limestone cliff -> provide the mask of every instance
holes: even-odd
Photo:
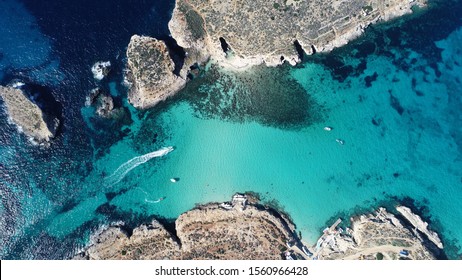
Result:
[[[286,61],[292,64],[298,63],[301,49],[308,54],[318,51],[324,52],[347,43],[361,34],[367,26],[380,20],[387,20],[411,12],[411,8],[415,5],[425,5],[427,0],[357,0],[353,1],[319,0],[310,1],[304,0],[277,0],[273,1],[261,0],[177,0],[169,28],[173,37],[177,40],[178,44],[186,49],[194,50],[192,55],[200,61],[204,58],[210,56],[221,64],[239,68],[264,63],[268,65],[277,65]]]
[[[18,129],[35,142],[43,143],[48,141],[56,135],[56,131],[60,121],[58,119],[48,115],[43,112],[38,105],[31,101],[27,96],[24,91],[19,88],[7,87],[0,86],[0,94],[5,104],[7,114],[9,118],[14,124],[18,126]]]
[[[169,55],[167,47],[164,42],[150,37],[134,35],[131,39],[127,49],[128,71],[126,77],[130,85],[128,99],[131,104],[138,108],[144,109],[154,106],[159,102],[164,100],[177,92],[185,86],[186,80],[183,78],[173,73],[175,65]]]

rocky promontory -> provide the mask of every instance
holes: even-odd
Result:
[[[248,202],[246,196],[236,195],[232,202],[219,204],[215,203],[204,205],[180,215],[175,224],[176,230],[176,236],[170,233],[156,221],[148,225],[143,225],[134,229],[131,235],[121,229],[118,225],[112,226],[93,236],[89,246],[75,258],[80,259],[282,259],[282,254],[286,249],[285,241],[292,237],[293,225],[278,214],[270,210]]]
[[[270,66],[278,65],[286,61],[293,65],[299,62],[302,53],[327,52],[336,47],[344,45],[364,32],[365,28],[371,24],[382,20],[385,21],[412,12],[411,8],[416,5],[422,6],[426,4],[426,0],[359,0],[355,1],[317,0],[312,1],[296,0],[277,0],[273,1],[261,0],[212,0],[208,1],[196,0],[177,0],[169,27],[172,35],[181,47],[192,51],[190,52],[199,63],[205,58],[209,56],[220,64],[230,66],[235,69],[263,63]]]
[[[0,86],[0,94],[5,104],[6,112],[9,118],[18,128],[22,132],[32,141],[40,143],[45,143],[51,140],[51,138],[55,137],[59,123],[58,119],[45,113],[37,104],[30,100],[24,91],[19,88]]]
[[[169,232],[157,221],[137,227],[131,232],[119,224],[108,227],[93,235],[89,246],[74,258],[79,259],[436,259],[435,251],[430,249],[428,242],[417,232],[406,226],[407,220],[387,212],[383,207],[373,213],[351,218],[351,228],[342,228],[340,219],[329,228],[326,228],[316,244],[309,246],[304,243],[295,232],[295,227],[284,215],[273,209],[258,204],[252,197],[236,194],[231,202],[204,204],[179,216],[175,223],[175,233]]]
[[[128,97],[129,102],[137,108],[143,109],[151,107],[171,96],[183,88],[186,83],[185,77],[181,77],[173,73],[175,66],[170,56],[166,45],[164,41],[158,40],[150,37],[134,35],[131,39],[127,51],[128,67],[126,77],[130,87]]]
[[[380,259],[387,259],[391,260],[402,259],[427,260],[435,259],[437,257],[430,248],[431,244],[424,240],[419,233],[405,226],[407,220],[389,213],[385,208],[379,208],[375,213],[360,215],[351,219],[351,227],[344,230],[340,228],[331,228],[324,230],[324,233],[312,249],[316,259]]]

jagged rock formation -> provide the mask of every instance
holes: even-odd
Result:
[[[109,73],[111,69],[111,65],[110,61],[103,62],[105,61],[98,61],[100,62],[96,62],[92,67],[91,70],[95,79],[100,80],[104,79]]]
[[[443,245],[437,233],[432,231],[428,229],[428,223],[423,221],[420,216],[417,215],[412,212],[410,208],[402,206],[400,206],[396,208],[398,212],[400,212],[414,227],[425,235],[426,235],[429,240],[435,244],[438,248],[443,249]]]
[[[113,97],[99,88],[95,88],[90,91],[89,95],[86,96],[85,106],[90,107],[88,106],[96,105],[96,114],[101,117],[106,118],[117,118],[121,117],[124,113],[123,109],[119,107],[120,108],[115,108]]]
[[[436,259],[431,251],[427,249],[423,240],[412,231],[405,227],[399,219],[392,214],[387,212],[384,208],[380,208],[375,214],[362,215],[352,219],[352,229],[348,229],[347,232],[337,231],[326,231],[312,250],[316,258],[323,259],[397,259],[401,258],[418,260],[431,259]]]
[[[344,45],[361,34],[367,26],[380,20],[387,20],[411,12],[411,8],[415,5],[424,6],[427,0],[357,0],[353,1],[319,0],[312,1],[284,0],[269,1],[265,0],[177,0],[169,28],[172,35],[183,48],[190,50],[190,54],[199,62],[209,56],[221,64],[239,68],[264,63],[270,66],[278,65],[286,61],[292,64],[298,63],[301,49],[308,54],[318,51],[325,52],[339,46]]]
[[[59,120],[56,118],[48,115],[41,110],[39,106],[30,100],[25,93],[20,88],[6,87],[0,86],[0,95],[5,103],[6,111],[9,118],[18,128],[22,132],[34,142],[45,143],[55,136],[59,125]]]
[[[180,90],[185,86],[186,82],[185,78],[174,74],[174,64],[169,55],[167,47],[164,42],[150,37],[134,35],[131,39],[127,49],[128,69],[126,75],[130,88],[128,98],[129,102],[136,107],[142,109],[151,107],[171,96]]]

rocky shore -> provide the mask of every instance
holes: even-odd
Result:
[[[176,233],[169,232],[157,221],[137,227],[132,232],[124,229],[123,224],[113,225],[94,234],[89,245],[76,255],[74,259],[436,259],[435,254],[427,240],[418,232],[410,229],[403,224],[408,222],[405,217],[398,217],[381,208],[374,213],[352,218],[352,228],[339,228],[340,220],[331,227],[325,230],[317,243],[310,247],[299,239],[294,226],[284,215],[270,208],[260,205],[250,197],[244,195],[236,194],[231,202],[209,204],[200,206],[181,215],[175,222]]]
[[[169,28],[172,35],[177,41],[180,46],[186,49],[193,49],[202,53],[194,57],[210,57],[221,64],[236,69],[264,63],[269,66],[279,65],[286,61],[293,65],[300,61],[302,53],[311,54],[318,52],[326,52],[343,45],[362,34],[368,25],[381,21],[386,21],[412,12],[411,8],[416,5],[421,6],[426,5],[426,0],[368,0],[350,1],[320,0],[310,1],[278,0],[274,1],[258,0],[225,1],[211,0],[206,2],[199,0],[177,0]]]
[[[317,52],[327,52],[335,48],[346,44],[363,33],[368,25],[381,21],[386,21],[412,12],[413,6],[425,6],[428,0],[365,0],[351,1],[317,0],[313,1],[281,0],[272,1],[258,0],[219,1],[215,0],[206,1],[198,0],[177,0],[168,26],[172,36],[185,52],[185,58],[177,74],[173,73],[174,65],[164,42],[149,37],[133,36],[127,49],[128,69],[127,79],[130,85],[129,101],[137,108],[144,109],[154,106],[159,102],[174,94],[184,87],[190,70],[197,65],[202,65],[210,59],[222,66],[234,70],[244,69],[254,65],[265,64],[273,67],[287,62],[293,65],[299,62],[304,54],[313,54]]]
[[[19,131],[23,132],[33,143],[47,144],[56,134],[59,123],[58,118],[49,115],[42,111],[42,110],[37,104],[30,100],[24,91],[20,88],[0,86],[0,95],[4,102],[7,114],[12,123],[13,123],[17,126]]]
[[[404,225],[409,222],[406,216],[396,216],[390,213],[384,208],[380,208],[374,213],[362,215],[351,219],[351,228],[334,228],[326,229],[321,237],[315,245],[311,249],[314,253],[314,257],[318,259],[359,259],[380,260],[385,259],[394,260],[398,259],[431,260],[438,257],[435,253],[439,253],[439,250],[433,250],[433,245],[430,241],[423,238],[419,231]]]

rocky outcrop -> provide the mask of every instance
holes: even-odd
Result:
[[[136,259],[177,259],[180,254],[180,247],[169,232],[160,224],[156,220],[147,225],[142,225],[134,229],[131,235],[126,232],[121,225],[114,225],[102,230],[91,237],[90,244],[85,250],[77,255],[74,259],[117,259],[121,260]]]
[[[235,207],[228,209],[216,204],[211,204],[187,212],[183,214],[177,219],[176,224],[177,234],[182,244],[182,259],[282,259],[282,254],[287,248],[285,242],[292,237],[292,233],[287,225],[285,221],[275,216],[267,210],[258,209],[255,205],[247,205],[245,208]]]
[[[58,119],[45,113],[38,105],[31,101],[23,90],[19,88],[7,87],[0,86],[0,94],[5,104],[7,114],[10,120],[18,127],[19,131],[23,132],[31,141],[41,143],[46,143],[51,140],[51,138],[55,137],[59,123]]]
[[[428,223],[422,220],[421,217],[413,213],[410,208],[402,206],[400,206],[396,208],[399,213],[400,211],[401,215],[403,215],[405,219],[409,221],[415,228],[417,230],[424,234],[429,240],[435,244],[438,248],[443,249],[443,245],[437,233],[432,231],[428,229]]]
[[[263,63],[270,66],[278,65],[286,61],[295,65],[300,59],[300,47],[307,55],[317,51],[325,52],[342,45],[359,36],[367,26],[381,20],[387,20],[411,12],[412,5],[425,5],[426,0],[369,0],[347,1],[324,0],[306,1],[282,0],[271,1],[263,0],[243,0],[233,1],[211,0],[205,2],[201,0],[177,0],[169,28],[179,45],[188,50],[198,62],[209,56],[223,65],[240,68]]]
[[[131,237],[118,226],[112,226],[95,235],[91,239],[91,244],[81,253],[75,257],[79,259],[281,259],[283,251],[287,249],[285,243],[292,235],[291,224],[279,216],[274,215],[271,211],[252,204],[248,204],[246,199],[242,201],[238,199],[230,203],[221,204],[215,203],[204,205],[180,215],[176,222],[176,230],[179,241],[155,221],[149,225],[143,225],[135,229]]]
[[[109,73],[111,69],[111,65],[110,61],[103,62],[105,61],[98,61],[100,62],[96,62],[92,67],[91,70],[95,79],[100,80],[104,79]]]
[[[183,88],[186,83],[185,77],[181,77],[173,73],[175,66],[169,55],[165,42],[150,37],[134,35],[131,39],[127,50],[128,68],[126,75],[130,87],[128,98],[129,102],[137,108],[144,109],[151,107],[171,96]]]
[[[363,215],[351,219],[352,228],[345,231],[339,230],[326,230],[316,245],[312,250],[316,258],[321,259],[408,259],[422,260],[435,259],[435,255],[425,246],[425,242],[411,230],[404,226],[402,222],[395,216],[387,211],[383,208],[379,208],[377,212],[372,214]]]

